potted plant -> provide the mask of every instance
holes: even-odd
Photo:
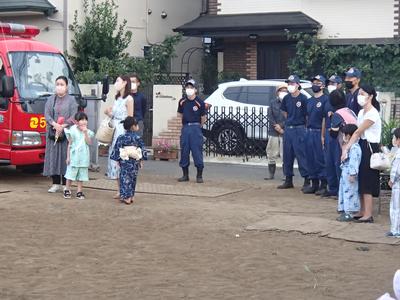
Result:
[[[178,155],[178,145],[173,142],[166,140],[161,140],[156,143],[156,144],[153,149],[154,151],[154,159],[166,160],[173,159],[177,159]]]

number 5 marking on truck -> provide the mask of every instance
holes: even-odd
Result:
[[[46,122],[45,117],[41,117],[40,119],[37,117],[31,117],[30,122],[30,128],[35,129],[39,127],[41,128],[45,128],[46,126]]]

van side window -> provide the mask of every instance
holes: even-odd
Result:
[[[2,85],[2,80],[5,75],[6,75],[5,72],[4,65],[2,59],[0,58],[0,91],[1,93]],[[4,111],[8,109],[8,100],[0,95],[0,111]]]

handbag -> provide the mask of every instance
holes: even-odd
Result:
[[[115,127],[113,125],[112,119],[108,117],[106,117],[101,123],[97,131],[96,135],[96,139],[100,142],[105,144],[109,144],[112,142],[115,129]]]
[[[66,137],[64,131],[62,131],[57,137],[57,141],[56,138],[56,130],[54,128],[50,127],[49,126],[48,133],[48,138],[53,141],[60,142],[64,141]],[[55,111],[56,97],[54,97],[53,110],[53,120],[55,116]]]
[[[371,143],[368,143],[372,154],[371,153],[370,162],[370,168],[373,169],[381,171],[385,171],[389,169],[390,169],[391,165],[390,159],[388,154],[381,152],[374,153],[370,144]]]

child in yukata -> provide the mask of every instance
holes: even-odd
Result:
[[[63,195],[65,199],[71,199],[71,185],[73,181],[77,181],[77,191],[76,198],[82,200],[86,199],[82,190],[83,186],[83,182],[89,180],[88,171],[90,163],[90,154],[89,145],[91,145],[94,134],[87,126],[88,122],[88,118],[86,114],[82,112],[75,113],[76,124],[70,127],[70,129],[64,129],[68,141],[67,156],[66,164],[67,162],[67,168],[65,176],[66,180],[66,187],[64,190]]]
[[[362,152],[358,143],[354,143],[349,150],[348,158],[341,164],[341,169],[342,169],[339,187],[338,200],[338,210],[341,214],[336,221],[345,222],[353,221],[353,214],[360,211],[360,197],[358,189],[358,175]],[[354,124],[348,124],[341,128],[341,132],[343,133],[343,142],[347,143],[358,127]]]
[[[125,134],[119,136],[116,141],[115,145],[110,157],[110,158],[120,163],[120,202],[127,204],[133,204],[137,179],[139,169],[143,167],[143,160],[147,160],[147,153],[144,146],[144,142],[142,140],[136,133],[139,129],[137,120],[133,117],[128,116],[125,120],[121,122],[126,130]]]
[[[390,206],[390,216],[391,226],[390,231],[386,234],[387,236],[400,238],[400,128],[394,129],[392,143],[394,147],[398,147],[391,167],[390,176],[389,186],[391,187],[392,191]]]

